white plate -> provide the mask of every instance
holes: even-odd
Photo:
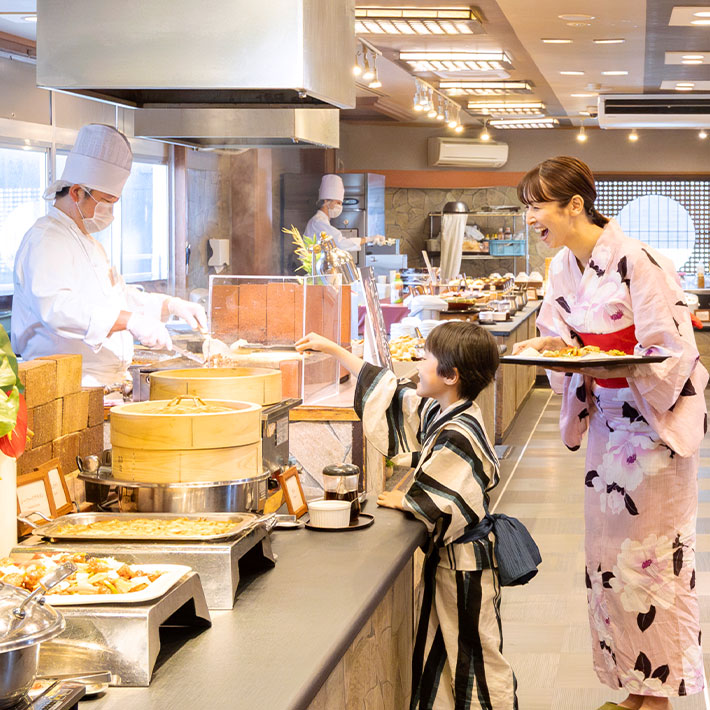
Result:
[[[159,578],[140,591],[120,594],[94,594],[84,595],[76,594],[68,595],[50,594],[45,597],[47,603],[53,606],[69,606],[95,604],[115,604],[134,603],[152,600],[161,596],[171,589],[186,573],[191,571],[191,567],[183,565],[163,564],[141,564],[139,565],[131,565],[132,569],[148,573],[159,571],[164,572]]]

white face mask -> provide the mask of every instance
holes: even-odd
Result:
[[[333,219],[338,217],[342,212],[342,205],[337,205],[330,207],[328,210],[328,214],[329,218]]]
[[[113,208],[113,204],[96,200],[91,193],[85,190],[86,194],[97,203],[95,209],[93,217],[85,219],[77,202],[76,205],[81,216],[84,226],[88,233],[96,233],[102,231],[108,227],[114,221]]]

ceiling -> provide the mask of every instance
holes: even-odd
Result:
[[[710,83],[710,26],[693,26],[689,24],[697,11],[710,11],[710,0],[706,4],[667,0],[480,0],[470,3],[482,19],[482,32],[470,35],[395,35],[369,34],[361,36],[382,52],[377,63],[382,88],[372,89],[359,83],[357,108],[342,112],[343,120],[431,124],[422,114],[413,112],[414,73],[409,65],[399,60],[400,50],[481,51],[504,51],[510,58],[512,66],[499,77],[531,82],[533,89],[529,94],[504,98],[543,101],[548,115],[557,117],[562,125],[594,125],[594,120],[583,115],[593,111],[598,93],[654,93],[679,81],[696,82],[695,90],[706,90]],[[0,33],[34,40],[36,25],[23,19],[36,13],[36,0],[0,0]],[[356,0],[356,6],[428,8],[469,7],[469,2],[451,0]],[[678,53],[709,53],[703,64],[690,66],[678,63]],[[419,77],[436,88],[441,78],[433,73],[417,73]],[[462,111],[461,120],[464,124],[480,124],[480,118]],[[544,44],[543,38],[569,39],[567,44]],[[597,44],[597,39],[624,39],[620,44]],[[468,99],[485,97],[455,97],[464,110]],[[470,73],[461,79],[491,78]],[[560,15],[588,16],[561,20]],[[627,74],[606,75],[609,71]],[[560,72],[584,72],[571,75]]]

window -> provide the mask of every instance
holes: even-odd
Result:
[[[167,165],[134,160],[130,174],[118,203],[114,205],[114,222],[106,229],[95,235],[105,248],[112,262],[128,282],[167,279],[169,264],[169,221],[168,170]],[[67,156],[57,154],[57,174],[61,175]]]
[[[651,179],[642,180],[600,179],[597,183],[598,193],[597,208],[605,215],[616,218],[626,233],[655,248],[672,260],[679,272],[694,273],[700,265],[707,267],[710,257],[710,181],[698,179],[689,180]]]
[[[41,195],[46,187],[46,174],[47,154],[45,150],[0,147],[0,295],[10,295],[13,289],[13,272],[15,255],[23,236],[35,220],[46,213],[46,204]]]

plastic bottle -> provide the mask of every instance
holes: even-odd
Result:
[[[403,288],[403,284],[401,276],[401,272],[397,271],[392,284],[391,303],[401,303],[403,299],[402,296]]]
[[[705,276],[703,264],[699,264],[697,272],[697,289],[705,289]]]

